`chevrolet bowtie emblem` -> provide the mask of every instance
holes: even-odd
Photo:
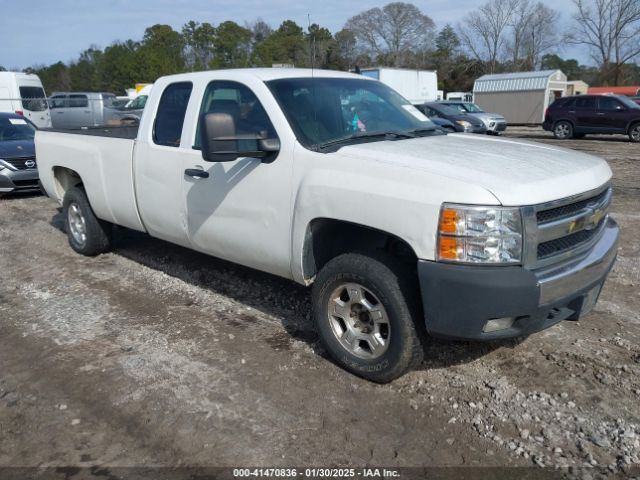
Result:
[[[585,216],[573,221],[569,224],[567,229],[567,233],[570,234],[583,229],[586,230],[591,230],[595,228],[601,221],[605,214],[604,210],[598,208],[594,209],[589,209],[592,211]]]

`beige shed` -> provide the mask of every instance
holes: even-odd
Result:
[[[523,72],[485,75],[477,79],[474,84],[474,102],[486,111],[502,114],[509,124],[539,124],[543,122],[546,108],[557,98],[566,95],[567,85],[567,77],[561,70],[547,70],[543,71]]]

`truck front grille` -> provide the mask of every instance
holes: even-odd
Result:
[[[559,238],[541,243],[537,246],[537,255],[538,259],[542,259],[568,251],[588,241],[592,238],[599,232],[598,228],[590,230],[584,230]]]
[[[582,210],[590,204],[600,204],[609,193],[609,188],[599,194],[589,198],[546,210],[538,211],[536,214],[538,224],[542,224],[566,217],[570,216]]]
[[[37,166],[36,161],[34,156],[29,157],[22,157],[18,158],[4,159],[4,162],[10,165],[19,170],[35,169]]]
[[[560,262],[588,249],[602,231],[606,222],[607,214],[611,198],[611,187],[606,185],[596,191],[549,203],[530,207],[524,207],[523,212],[526,234],[525,257],[525,265],[529,268],[540,268]]]

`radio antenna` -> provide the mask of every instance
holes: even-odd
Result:
[[[317,107],[315,85],[314,71],[315,67],[315,57],[316,35],[311,30],[311,26],[310,15],[308,12],[308,30],[311,37],[310,47],[311,47],[310,55],[311,57],[311,81],[312,99],[313,105],[314,123],[317,129]]]

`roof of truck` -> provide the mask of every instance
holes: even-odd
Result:
[[[173,75],[168,78],[192,78],[195,76],[209,77],[213,74],[222,77],[246,76],[248,75],[256,77],[264,81],[276,80],[276,79],[313,77],[324,78],[358,78],[372,80],[367,77],[347,72],[331,70],[303,68],[244,68],[240,69],[224,69]]]

